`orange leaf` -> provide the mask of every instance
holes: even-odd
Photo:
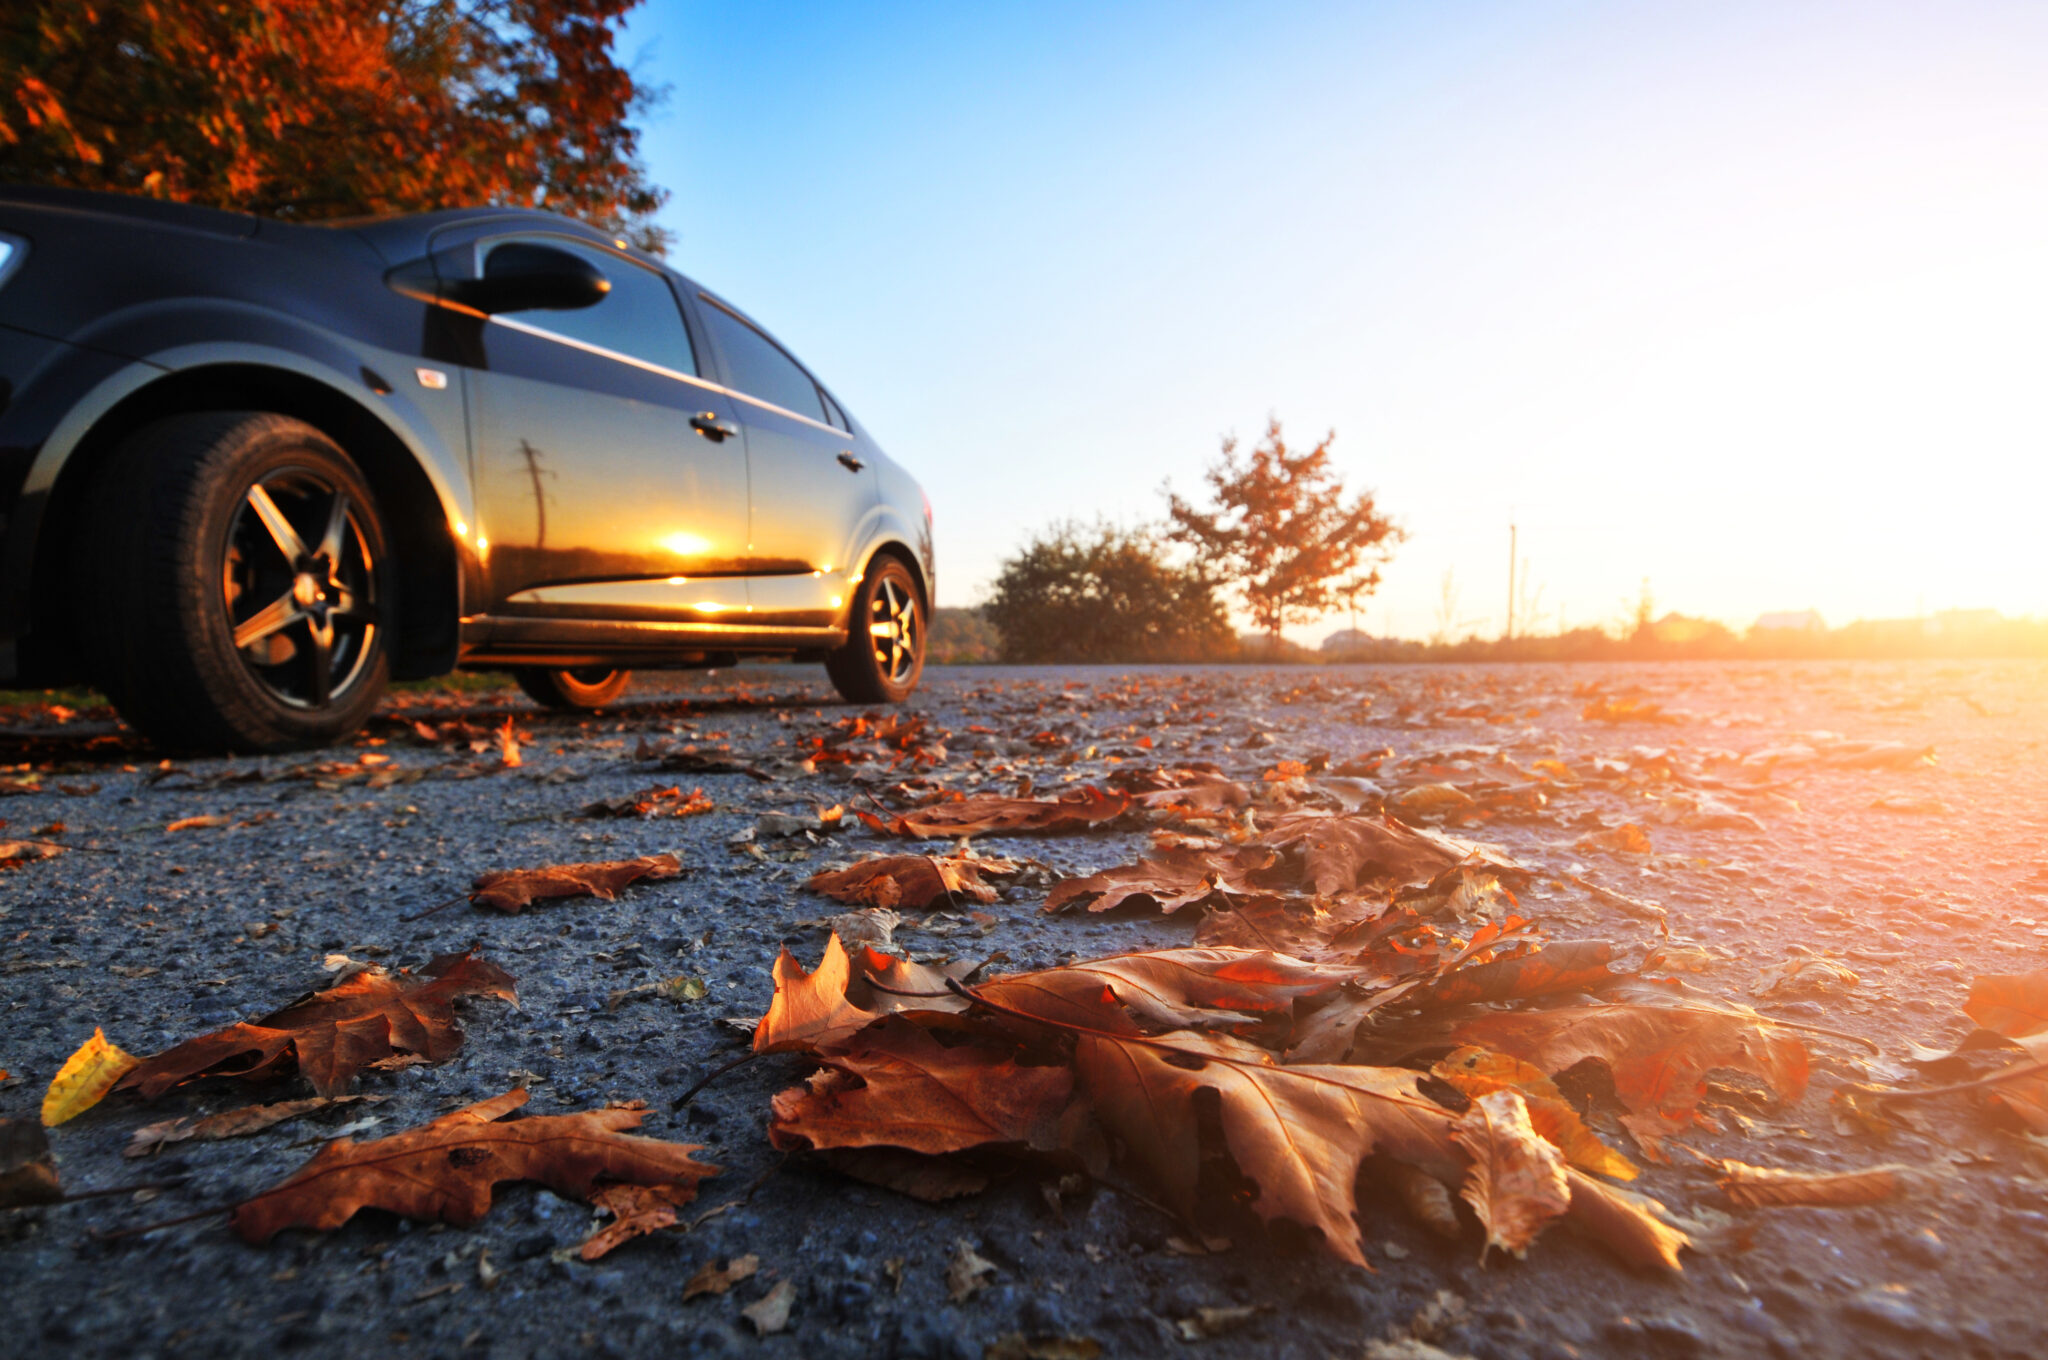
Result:
[[[428,982],[368,969],[254,1022],[239,1023],[187,1041],[139,1063],[121,1079],[118,1089],[133,1089],[152,1100],[174,1086],[202,1076],[233,1075],[252,1079],[276,1074],[281,1063],[293,1063],[323,1098],[341,1095],[362,1067],[401,1052],[439,1063],[455,1055],[464,1041],[451,1004],[458,996],[493,995],[516,1004],[515,980],[500,967],[466,954],[437,956],[424,969]]]
[[[780,1092],[771,1103],[770,1143],[779,1148],[850,1148],[888,1146],[931,1155],[1002,1143],[1050,1151],[1061,1144],[1057,1122],[1073,1096],[1074,1074],[1065,1066],[1021,1066],[1006,1052],[973,1043],[946,1047],[914,1025],[896,1020],[866,1032],[844,1047],[819,1056],[826,1065],[803,1086]]]
[[[681,862],[672,854],[659,854],[621,861],[570,864],[520,870],[494,871],[477,876],[472,885],[471,902],[508,914],[518,914],[535,901],[591,896],[612,901],[623,888],[641,880],[658,881],[680,876]]]
[[[957,857],[900,855],[866,859],[844,869],[817,873],[805,883],[807,889],[849,904],[922,910],[942,900],[952,902],[961,897],[984,905],[998,900],[998,889],[982,880],[980,873],[1014,871],[1017,866],[1006,860],[984,861]]]
[[[480,1220],[490,1207],[497,1183],[532,1179],[563,1195],[588,1198],[601,1180],[645,1186],[691,1183],[718,1171],[689,1157],[695,1147],[625,1134],[642,1123],[644,1110],[616,1108],[500,1122],[529,1099],[525,1090],[515,1090],[441,1117],[419,1128],[360,1144],[345,1138],[330,1143],[289,1179],[234,1208],[230,1224],[246,1241],[261,1244],[289,1226],[328,1230],[340,1227],[362,1208],[380,1208],[412,1219],[464,1226]]]
[[[1486,1250],[1497,1246],[1520,1259],[1547,1224],[1565,1212],[1570,1202],[1565,1163],[1559,1150],[1536,1133],[1520,1092],[1503,1088],[1478,1097],[1452,1127],[1451,1136],[1473,1159],[1460,1194],[1472,1206],[1487,1234]]]
[[[996,833],[1051,832],[1086,829],[1113,821],[1129,810],[1130,796],[1089,786],[1068,791],[1054,799],[1013,798],[996,795],[977,795],[914,810],[885,821],[863,813],[863,819],[889,834],[922,838]]]
[[[1972,980],[1969,997],[1962,1008],[1979,1026],[2017,1042],[2037,1059],[2048,1060],[2048,968],[2021,974],[1979,976]]]
[[[1890,1164],[1853,1172],[1831,1173],[1809,1173],[1754,1166],[1737,1161],[1705,1158],[1719,1173],[1716,1183],[1731,1204],[1740,1207],[1819,1206],[1853,1206],[1880,1202],[1902,1194],[1915,1173],[1909,1166]]]
[[[1661,1138],[1690,1126],[1711,1069],[1725,1067],[1747,1072],[1767,1082],[1783,1099],[1794,1100],[1803,1092],[1808,1074],[1808,1056],[1804,1045],[1749,1013],[1701,1008],[1619,1004],[1493,1014],[1455,1025],[1455,1039],[1515,1056],[1553,1075],[1586,1058],[1597,1058],[1611,1069],[1618,1097],[1631,1112],[1623,1121],[1653,1159],[1662,1160]]]

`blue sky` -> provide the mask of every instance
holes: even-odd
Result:
[[[2048,482],[2048,7],[2023,4],[1232,4],[722,5],[650,0],[618,45],[641,79],[672,87],[643,140],[681,268],[743,304],[804,357],[926,488],[937,510],[943,604],[975,603],[1006,552],[1057,516],[1156,517],[1162,480],[1191,490],[1224,432],[1255,436],[1271,412],[1305,440],[1334,427],[1341,468],[1410,530],[1365,623],[1406,635],[1501,626],[1511,519],[1548,628],[1618,618],[1646,578],[1660,605],[1746,624],[1761,610],[1817,607],[1834,622],[1975,605],[2048,615],[2037,521]]]

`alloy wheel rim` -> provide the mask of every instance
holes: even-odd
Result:
[[[250,676],[275,700],[297,710],[319,710],[345,698],[362,682],[372,655],[378,626],[373,558],[359,505],[325,474],[302,468],[285,468],[266,474],[248,488],[229,525],[221,582],[223,607],[236,652]]]
[[[869,631],[878,668],[891,684],[907,683],[917,664],[919,619],[916,598],[903,583],[891,576],[880,581],[872,599]]]

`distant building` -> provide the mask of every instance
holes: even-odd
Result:
[[[1789,631],[1819,633],[1827,631],[1827,626],[1818,611],[1810,609],[1802,611],[1787,611],[1762,614],[1753,626],[1752,632],[1777,631]]]
[[[1361,630],[1346,628],[1332,633],[1321,642],[1320,650],[1325,653],[1338,653],[1366,649],[1372,646],[1375,640],[1371,635]]]

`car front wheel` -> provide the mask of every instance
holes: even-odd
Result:
[[[827,656],[826,669],[835,686],[846,699],[859,703],[897,703],[916,689],[924,662],[927,627],[921,595],[910,569],[896,557],[880,557],[873,562],[861,582],[849,615],[848,637],[844,645]]]
[[[80,537],[81,583],[90,596],[83,643],[96,680],[128,723],[157,743],[192,750],[273,751],[325,744],[354,731],[365,720],[385,688],[394,579],[376,499],[352,461],[323,433],[297,420],[268,413],[212,412],[171,417],[135,432],[109,462]]]

